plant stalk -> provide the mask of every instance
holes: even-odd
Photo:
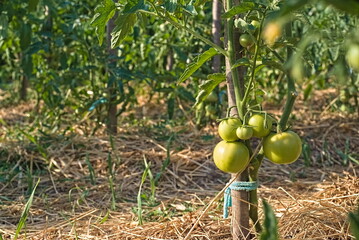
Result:
[[[292,111],[296,98],[299,95],[296,91],[294,79],[291,76],[289,72],[287,72],[287,98],[283,112],[280,120],[278,124],[277,131],[278,133],[285,131],[287,127],[287,123],[290,115]],[[285,27],[287,37],[289,37],[292,35],[292,31],[291,22],[287,24],[286,29]],[[293,54],[293,52],[290,46],[288,46],[287,49],[287,60],[288,62],[291,58]]]
[[[235,100],[238,112],[239,118],[243,120],[245,112],[243,106],[242,108],[242,103],[244,88],[244,84],[242,87],[240,84],[238,68],[233,69],[232,67],[234,64],[236,59],[234,38],[233,34],[234,24],[234,18],[228,18],[226,22],[226,30],[227,46],[228,58],[232,80],[233,86],[234,86]],[[226,10],[228,10],[232,8],[233,4],[232,5],[232,0],[226,0]]]

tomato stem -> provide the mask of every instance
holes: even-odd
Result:
[[[243,109],[245,107],[248,101],[249,97],[250,96],[248,96],[252,87],[254,80],[256,65],[256,63],[258,55],[259,46],[261,35],[264,19],[265,18],[262,18],[259,29],[255,45],[255,50],[253,62],[251,76],[250,80],[248,84],[241,104]]]
[[[286,130],[288,120],[293,108],[296,98],[299,94],[296,92],[294,79],[291,77],[289,72],[286,73],[287,77],[287,98],[283,112],[278,124],[277,131],[278,132],[282,132]],[[289,38],[292,34],[292,31],[291,22],[287,24],[286,29],[286,33]],[[289,45],[287,48],[287,61],[289,61],[293,54],[292,48]]]
[[[228,60],[229,62],[231,75],[234,88],[235,96],[235,100],[238,112],[238,114],[241,120],[243,120],[244,114],[244,110],[242,106],[243,91],[244,87],[240,85],[238,69],[236,68],[232,68],[235,62],[235,50],[233,33],[234,25],[234,18],[228,18],[227,21],[226,30],[227,36],[227,44]],[[227,0],[226,3],[226,9],[227,11],[232,8],[232,0]]]

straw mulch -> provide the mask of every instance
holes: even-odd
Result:
[[[54,139],[47,149],[48,159],[52,164],[52,169],[46,170],[43,157],[34,148],[19,142],[11,141],[2,144],[1,148],[8,153],[6,161],[13,163],[17,167],[6,173],[0,169],[0,174],[13,174],[12,181],[0,182],[0,234],[6,239],[12,238],[26,201],[25,197],[28,190],[28,182],[25,175],[16,169],[24,169],[24,163],[32,163],[33,170],[42,169],[40,182],[21,239],[183,239],[198,218],[204,208],[229,180],[229,176],[216,169],[211,159],[212,148],[219,140],[215,134],[216,128],[211,126],[198,132],[189,126],[176,129],[169,127],[162,132],[177,132],[170,147],[170,164],[161,176],[156,192],[155,204],[151,205],[151,201],[143,200],[143,225],[138,225],[137,208],[137,196],[141,179],[144,169],[144,159],[151,164],[151,170],[154,175],[160,171],[162,164],[168,156],[167,151],[167,142],[160,139],[161,133],[154,134],[143,128],[124,126],[114,141],[114,150],[111,146],[109,138],[103,135],[90,137],[77,135],[62,139]],[[302,118],[297,120],[294,128],[311,147],[311,166],[305,166],[303,158],[291,165],[279,166],[264,160],[260,173],[261,184],[259,190],[259,196],[269,202],[278,218],[281,239],[351,239],[347,218],[348,212],[357,209],[359,196],[359,166],[350,160],[345,166],[342,157],[338,150],[347,146],[348,153],[357,156],[359,122],[354,117],[337,114],[325,113],[319,120],[316,114],[307,119]],[[231,239],[230,230],[230,219],[222,219],[222,200],[215,201],[191,234],[189,239]],[[111,193],[108,181],[109,176],[107,163],[109,156],[116,164],[114,178],[116,193],[116,210],[110,210],[111,202]],[[91,184],[86,157],[95,170],[96,184]],[[150,195],[150,185],[147,177],[142,194]],[[298,109],[295,114],[299,115],[303,113]],[[324,143],[330,147],[324,149]],[[274,107],[271,113],[276,114]],[[256,233],[251,229],[254,238]],[[263,215],[260,209],[261,220]]]

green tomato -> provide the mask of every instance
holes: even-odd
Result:
[[[242,34],[240,37],[239,42],[240,40],[240,45],[243,47],[248,47],[252,45],[253,43],[253,41],[250,35],[248,34]]]
[[[251,21],[251,25],[253,25],[257,30],[260,26],[260,22],[256,20],[252,20],[254,21]]]
[[[221,141],[215,147],[213,152],[213,156],[214,162],[217,167],[224,172],[230,173],[234,173],[241,172],[246,168],[249,163],[249,151],[247,147],[243,143],[239,142],[231,142]]]
[[[292,163],[298,159],[301,153],[302,149],[302,143],[300,137],[295,133],[291,131],[283,132],[282,133],[272,134],[265,138],[263,145],[264,154],[271,162],[279,164],[287,164]]]
[[[218,101],[218,97],[216,93],[215,92],[211,92],[207,97],[205,100],[207,102],[216,102]]]
[[[267,136],[270,132],[272,127],[272,118],[269,116],[268,115],[266,119],[264,115],[256,114],[252,116],[251,116],[248,122],[248,126],[249,124],[253,129],[253,136],[260,138]]]
[[[236,134],[239,139],[246,140],[250,139],[253,135],[253,129],[250,127],[246,127],[242,126],[238,128],[237,127]]]
[[[355,70],[359,72],[359,45],[357,44],[352,44],[349,48],[347,52],[346,57],[348,64]]]
[[[221,138],[226,141],[234,141],[238,140],[238,138],[236,134],[236,129],[243,124],[242,123],[239,118],[229,118],[224,120],[219,124],[218,131]]]

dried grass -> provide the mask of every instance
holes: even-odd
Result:
[[[216,129],[211,127],[197,131],[188,126],[176,137],[170,149],[171,163],[160,180],[156,193],[157,200],[160,204],[156,207],[146,206],[144,214],[145,224],[138,227],[137,217],[132,209],[137,206],[136,198],[141,176],[144,170],[143,156],[150,162],[152,173],[159,172],[166,155],[166,142],[158,140],[145,129],[127,127],[120,129],[120,133],[115,139],[115,149],[111,149],[109,138],[103,135],[88,137],[77,135],[67,139],[53,142],[47,149],[49,159],[54,166],[47,174],[43,174],[33,203],[23,239],[183,239],[196,221],[203,209],[222,188],[229,179],[228,175],[222,173],[215,168],[211,160],[211,154],[214,144],[218,141],[217,137],[205,140],[200,136],[215,134]],[[259,189],[259,196],[266,199],[274,209],[279,221],[279,228],[282,239],[351,239],[346,214],[358,206],[359,192],[358,165],[351,163],[342,167],[342,160],[335,148],[342,150],[349,138],[349,151],[355,155],[359,144],[358,132],[359,123],[353,116],[344,117],[339,114],[325,113],[319,118],[320,111],[307,119],[303,118],[304,110],[296,110],[296,114],[303,117],[296,121],[295,129],[311,146],[313,167],[306,167],[302,160],[287,166],[278,166],[265,161],[260,172],[261,185]],[[28,188],[26,178],[18,173],[11,182],[0,183],[1,196],[0,201],[0,232],[5,239],[11,239],[25,202],[24,196]],[[191,239],[230,239],[230,219],[222,219],[222,202],[216,200],[191,234]],[[25,162],[33,162],[35,168],[44,165],[43,159],[38,152],[16,142],[9,142],[1,146],[9,150],[9,158],[5,161],[13,161],[15,154],[18,166]],[[120,160],[116,168],[114,183],[117,191],[116,211],[109,211],[111,196],[108,182],[107,159],[109,152],[114,160],[117,155]],[[97,185],[91,185],[88,178],[89,171],[85,161],[87,155],[95,170]],[[330,147],[323,151],[323,145],[325,141]],[[145,188],[148,194],[150,184],[146,183]],[[8,111],[1,110],[2,117]],[[276,110],[272,108],[271,112],[275,114]],[[264,218],[261,211],[259,217]],[[303,104],[301,109],[307,109]]]

